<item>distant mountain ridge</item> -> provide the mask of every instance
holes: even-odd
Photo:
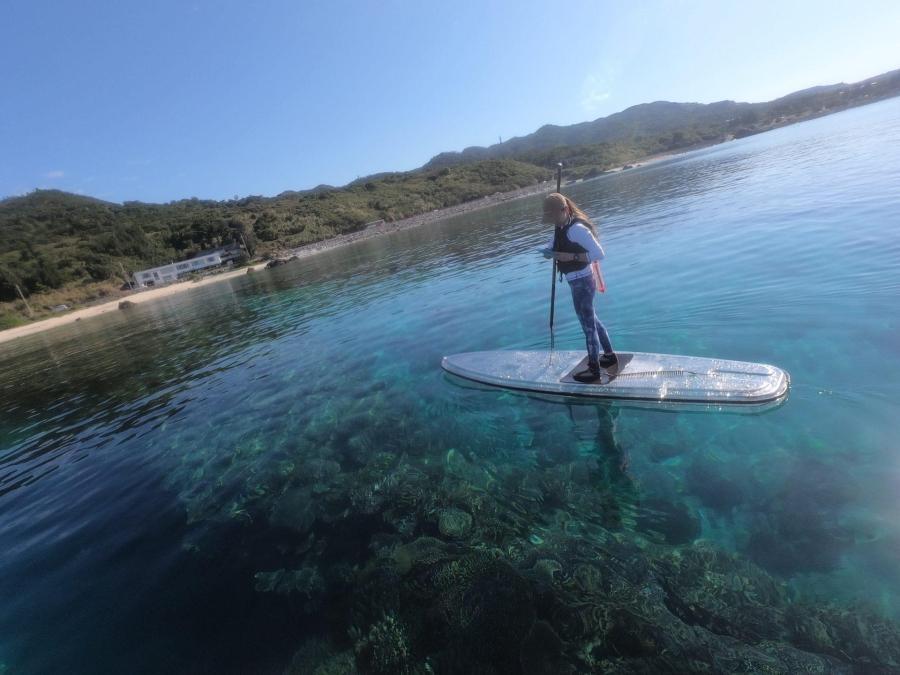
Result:
[[[506,141],[486,147],[469,147],[460,152],[443,152],[431,159],[423,168],[427,169],[485,159],[515,156],[520,153],[562,146],[589,145],[613,142],[630,138],[637,134],[648,135],[664,133],[696,123],[705,123],[711,120],[718,121],[750,108],[753,104],[728,101],[709,104],[658,101],[633,106],[623,111],[596,120],[567,126],[545,125],[527,136],[511,138]]]
[[[798,113],[798,106],[807,108],[816,103],[841,105],[847,107],[900,94],[900,68],[853,84],[840,83],[813,87],[795,92],[769,102],[757,103],[746,103],[727,100],[708,104],[659,101],[632,106],[620,112],[591,121],[566,126],[546,125],[529,135],[513,138],[487,147],[473,146],[458,152],[443,152],[432,158],[421,168],[430,169],[487,159],[516,158],[523,154],[563,146],[591,145],[635,140],[637,136],[654,136],[702,126],[724,128],[737,126],[734,122],[758,123],[761,119],[780,117]],[[831,105],[827,112],[835,112],[835,105]]]

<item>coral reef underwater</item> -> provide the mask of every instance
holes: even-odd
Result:
[[[810,491],[838,490],[811,472],[796,475],[795,489],[776,494],[766,523],[750,519],[743,549],[731,552],[703,538],[698,505],[729,518],[753,496],[699,454],[684,465],[684,482],[693,498],[666,477],[652,475],[653,462],[676,461],[681,453],[671,445],[646,452],[651,463],[644,484],[635,480],[615,434],[615,412],[598,409],[597,435],[573,445],[559,442],[558,428],[569,423],[564,415],[485,424],[485,411],[447,410],[377,389],[362,399],[312,407],[281,430],[277,444],[249,436],[238,437],[229,456],[205,448],[195,439],[177,439],[182,469],[172,476],[195,534],[186,544],[201,554],[223,527],[234,531],[230,544],[260,564],[248,582],[260,595],[289,601],[297,623],[296,654],[283,668],[286,673],[422,674],[427,673],[809,673],[900,672],[900,628],[873,610],[799,598],[778,573],[796,568],[800,547],[812,548],[818,567],[829,565],[842,537],[804,499]]]

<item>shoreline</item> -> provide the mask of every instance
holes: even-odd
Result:
[[[413,228],[457,215],[473,212],[503,203],[539,194],[553,190],[553,180],[505,192],[499,192],[468,202],[432,211],[389,223],[382,223],[356,232],[340,235],[324,240],[285,250],[280,257],[289,257],[294,256],[301,258],[348,244],[380,236]],[[562,186],[563,190],[568,186],[598,179],[604,176],[653,164],[706,146],[686,148],[683,152],[670,152],[646,157],[629,164],[614,168],[588,179],[579,179]]]
[[[327,239],[283,251],[281,258],[294,256],[301,258],[342,246],[417,227],[454,216],[477,211],[509,201],[512,201],[548,191],[549,181],[507,192],[496,193],[468,202],[432,211],[389,223],[385,222],[359,231],[340,235]]]
[[[381,223],[356,232],[344,234],[298,247],[281,251],[274,259],[303,258],[346,245],[413,228],[455,216],[480,210],[503,203],[551,191],[553,187],[553,180],[506,192],[499,192],[468,202],[432,211],[389,223]],[[268,261],[235,270],[213,274],[196,281],[181,281],[162,287],[129,293],[110,301],[74,310],[63,315],[39,320],[23,325],[0,330],[0,344],[93,317],[107,314],[118,310],[121,302],[127,301],[138,304],[183,293],[195,288],[245,275],[251,270],[257,271],[265,269]],[[628,165],[629,170],[668,159],[684,152],[677,152],[647,157]],[[626,170],[624,165],[604,172],[591,180]],[[585,181],[579,180],[568,185],[579,184]],[[688,152],[698,148],[690,148],[683,151]]]
[[[133,292],[110,301],[74,310],[61,316],[46,318],[24,325],[0,330],[0,344],[22,337],[38,333],[85,319],[118,311],[120,303],[126,301],[137,304],[176,295],[196,288],[247,274],[249,269],[259,270],[265,267],[266,263],[259,264],[211,275],[196,281],[184,281],[157,288]]]

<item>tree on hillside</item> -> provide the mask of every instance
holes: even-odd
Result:
[[[4,265],[0,265],[0,301],[14,301],[19,299],[16,289],[16,284],[21,287],[22,281],[14,272]]]

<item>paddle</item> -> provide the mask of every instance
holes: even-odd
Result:
[[[553,331],[554,321],[555,299],[555,295],[557,268],[557,262],[554,257],[552,264],[551,294],[549,328],[550,326],[550,342],[551,360],[554,347],[554,335]],[[560,193],[561,185],[561,175],[562,163],[557,163],[557,187],[556,191]]]

